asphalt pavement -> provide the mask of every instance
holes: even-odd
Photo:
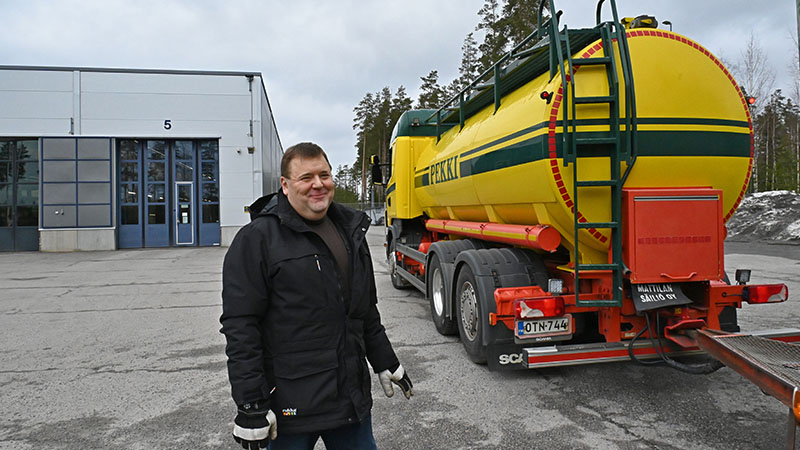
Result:
[[[224,338],[219,332],[221,266],[226,248],[208,247],[61,253],[0,253],[0,449],[236,449],[230,434],[235,408],[230,397],[225,365]],[[374,378],[373,383],[375,435],[380,449],[718,449],[784,448],[787,409],[727,368],[707,376],[686,375],[667,368],[621,363],[529,371],[493,372],[469,362],[457,337],[441,337],[430,322],[428,302],[414,290],[398,291],[391,287],[383,254],[383,227],[372,227],[368,236],[372,248],[382,317],[395,349],[415,384],[415,395],[410,401],[399,395],[387,400]],[[753,280],[788,280],[791,300],[785,304],[745,308],[739,318],[744,330],[800,325],[800,275],[800,255],[768,256],[739,252],[728,256],[728,269],[745,266],[754,269]]]

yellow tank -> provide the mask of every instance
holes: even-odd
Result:
[[[567,248],[573,247],[573,169],[564,165],[561,149],[563,107],[571,111],[569,96],[562,90],[561,77],[545,73],[503,97],[498,110],[492,104],[466,120],[463,129],[457,125],[442,134],[438,142],[435,136],[415,136],[414,125],[405,128],[399,123],[393,143],[393,171],[388,190],[388,218],[411,218],[424,215],[430,218],[531,225],[544,223],[558,229]],[[666,30],[634,29],[627,32],[635,91],[638,122],[638,156],[624,187],[711,187],[723,191],[724,221],[732,215],[741,200],[749,180],[752,161],[752,129],[748,104],[731,74],[715,56],[694,41]],[[581,187],[578,212],[590,222],[610,221],[609,187]],[[609,95],[605,66],[578,66],[574,75],[577,96]],[[610,239],[608,230],[581,230],[579,236],[582,262],[605,262]],[[606,104],[577,105],[578,133],[609,132],[609,110]],[[609,179],[609,157],[584,157],[579,160],[579,180]],[[573,55],[577,58],[604,56],[599,39]],[[542,92],[552,92],[551,102],[541,96]],[[623,76],[618,66],[620,84]]]

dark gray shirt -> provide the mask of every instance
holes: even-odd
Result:
[[[349,259],[347,249],[345,246],[343,238],[338,229],[330,218],[326,215],[322,220],[316,221],[312,221],[306,220],[306,222],[313,232],[317,234],[322,239],[333,255],[339,270],[339,278],[346,296],[349,295]]]

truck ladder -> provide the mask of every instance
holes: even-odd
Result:
[[[622,259],[622,233],[621,226],[622,188],[635,160],[636,150],[636,119],[633,82],[629,51],[624,27],[620,24],[614,0],[610,0],[613,17],[613,22],[599,22],[603,0],[598,3],[596,31],[602,43],[603,56],[573,58],[570,48],[570,33],[566,26],[561,33],[554,29],[551,33],[555,45],[550,47],[557,53],[557,61],[567,61],[567,72],[563,63],[559,64],[562,85],[569,93],[571,108],[563,108],[563,158],[565,167],[572,163],[574,184],[573,193],[574,253],[574,283],[576,306],[621,306],[623,295],[622,285],[624,266]],[[587,264],[579,262],[579,230],[592,230],[609,229],[611,238],[610,246],[611,262],[604,264]],[[591,222],[579,214],[579,195],[581,188],[609,187],[611,218],[610,222]],[[591,299],[581,300],[579,296],[580,271],[611,271],[613,286],[611,299]],[[577,96],[575,74],[576,67],[597,65],[605,67],[608,89],[607,95]],[[577,126],[582,122],[577,116],[577,105],[608,105],[608,116],[609,132],[592,133],[591,137],[577,133]],[[608,156],[610,167],[610,179],[581,180],[578,176],[578,160],[586,156]],[[615,43],[618,50],[623,79],[625,115],[621,115],[620,85],[616,68]],[[627,169],[622,173],[621,164],[624,160]]]

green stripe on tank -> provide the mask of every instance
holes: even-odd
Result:
[[[546,154],[546,149],[544,144],[546,136],[537,136],[484,154],[465,161],[461,161],[459,165],[459,174],[461,178],[476,174],[489,172],[539,160],[544,159]]]
[[[707,131],[639,131],[638,136],[638,156],[712,156],[735,157],[750,157],[750,134]],[[702,149],[698,153],[697,149]]]
[[[638,156],[690,156],[741,157],[750,157],[750,134],[707,131],[638,131]],[[464,155],[474,153],[470,150],[459,155],[459,168],[458,179],[478,174],[490,172],[549,158],[548,135],[540,135],[472,158],[462,159]],[[608,155],[610,147],[597,145],[587,148],[579,148],[579,156],[600,157]],[[429,186],[429,173],[425,172],[415,177],[415,187]],[[563,156],[560,132],[556,136],[556,154],[559,159]],[[577,133],[578,137],[599,137],[608,136],[605,132]]]

